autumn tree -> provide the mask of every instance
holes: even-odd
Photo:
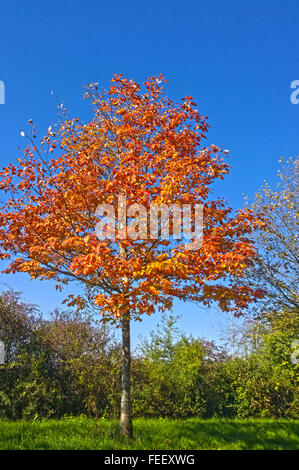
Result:
[[[250,234],[258,224],[257,218],[247,208],[234,215],[224,200],[211,197],[211,185],[229,172],[224,153],[215,145],[207,146],[203,145],[208,129],[207,118],[199,113],[191,97],[187,95],[178,105],[168,99],[165,93],[162,76],[147,79],[143,88],[133,81],[114,75],[110,89],[106,92],[99,91],[97,84],[89,85],[85,96],[93,103],[94,117],[85,124],[76,119],[65,118],[55,129],[49,128],[47,135],[37,144],[36,130],[31,121],[32,129],[27,146],[16,164],[10,164],[1,171],[1,188],[7,195],[2,205],[0,216],[0,239],[1,257],[10,261],[5,273],[23,272],[41,280],[55,280],[58,289],[73,281],[81,283],[85,288],[86,294],[72,295],[69,302],[81,309],[91,297],[105,320],[116,322],[122,330],[121,425],[123,435],[132,436],[132,427],[130,405],[130,320],[171,308],[174,298],[208,304],[214,301],[218,303],[221,309],[238,313],[261,292],[240,283],[244,270],[255,254]],[[203,205],[203,233],[201,249],[191,249],[184,238],[178,237],[184,216],[176,209],[185,205],[192,208]],[[150,224],[147,217],[153,207],[169,209],[170,238],[165,237],[161,224],[156,237],[150,237]],[[99,223],[98,207],[114,207],[116,218],[115,227],[107,226],[106,237],[99,237],[94,227]],[[190,226],[194,233],[196,226],[194,215]],[[124,200],[128,209],[123,218]]]

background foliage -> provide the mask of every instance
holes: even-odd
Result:
[[[209,418],[213,417],[246,418],[299,418],[298,371],[299,350],[294,350],[299,332],[298,287],[297,192],[298,160],[289,159],[280,175],[280,183],[274,191],[266,184],[256,196],[255,208],[258,212],[264,210],[267,223],[257,238],[258,255],[256,261],[247,271],[245,281],[264,291],[264,296],[250,312],[244,311],[247,320],[239,331],[230,329],[231,347],[221,348],[212,342],[186,335],[177,329],[175,317],[163,315],[161,324],[143,340],[139,349],[132,356],[132,405],[134,417],[171,418]],[[23,302],[19,293],[7,290],[0,295],[0,339],[5,343],[6,363],[0,366],[0,417],[13,419],[28,418],[42,418],[84,415],[116,419],[119,414],[120,345],[108,325],[94,321],[89,309],[81,313],[56,311],[46,320],[36,306]]]
[[[191,417],[240,417],[299,418],[298,389],[298,365],[291,363],[291,345],[299,329],[299,318],[296,312],[285,311],[277,315],[271,315],[247,331],[244,350],[251,352],[233,357],[213,343],[198,338],[188,337],[176,327],[176,318],[164,315],[161,325],[144,340],[132,360],[132,401],[134,417],[186,418]],[[6,343],[7,363],[0,367],[0,416],[12,419],[75,416],[81,415],[118,418],[119,412],[120,347],[109,328],[92,322],[88,317],[71,312],[55,311],[49,320],[44,320],[35,307],[22,302],[19,294],[8,290],[0,296],[0,339]],[[259,338],[258,347],[252,348],[249,343],[256,340],[257,333]],[[14,325],[18,326],[16,335]]]

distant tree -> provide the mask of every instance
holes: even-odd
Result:
[[[108,325],[93,321],[85,315],[85,312],[68,311],[61,311],[57,309],[51,315],[50,319],[42,322],[38,330],[38,335],[44,348],[49,352],[52,364],[57,372],[59,389],[65,403],[64,409],[65,413],[74,414],[85,413],[92,416],[96,416],[112,412],[112,408],[119,407],[115,403],[115,397],[119,398],[119,389],[118,385],[120,372],[119,347],[112,336]]]
[[[298,393],[299,387],[299,364],[292,363],[292,343],[298,338],[299,330],[299,311],[289,310],[267,313],[261,322],[252,323],[248,330],[248,337],[253,342],[251,354],[245,358],[228,361],[225,367],[227,375],[231,377],[235,407],[238,416],[243,417],[255,416],[260,417],[288,417],[298,419],[299,413],[299,397]]]
[[[298,199],[299,163],[298,159],[282,160],[284,167],[279,173],[280,182],[274,190],[266,182],[257,195],[252,209],[259,213],[263,210],[266,223],[257,236],[257,246],[258,254],[255,264],[247,270],[247,276],[253,287],[260,287],[266,295],[254,306],[259,314],[271,311],[290,310],[299,311],[299,292],[298,288],[299,270],[298,220],[299,218]]]
[[[148,338],[143,339],[139,348],[137,357],[133,361],[133,405],[134,413],[139,416],[183,418],[190,416],[195,416],[199,414],[202,406],[199,396],[199,390],[197,386],[197,380],[202,366],[204,353],[202,342],[192,337],[188,337],[181,332],[176,325],[178,318],[171,315],[163,314],[162,319],[155,331],[151,331]]]
[[[262,322],[260,318],[255,318],[251,315],[247,314],[240,318],[235,318],[230,312],[229,316],[223,314],[224,320],[220,325],[221,329],[221,340],[231,357],[243,357],[247,356],[257,349],[261,339],[259,333],[259,328],[262,328]]]
[[[23,301],[20,293],[11,289],[0,293],[0,340],[4,343],[5,353],[5,362],[8,363],[16,359],[22,349],[30,344],[34,330],[40,316],[37,306]]]
[[[45,320],[39,313],[37,307],[23,301],[20,294],[11,290],[0,294],[0,339],[5,343],[6,363],[0,366],[0,415],[12,418],[60,417],[65,414],[76,415],[83,413],[92,416],[107,414],[115,416],[119,410],[119,380],[120,370],[119,347],[111,335],[109,325],[96,324],[82,312],[56,310]]]

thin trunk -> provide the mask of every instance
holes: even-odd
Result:
[[[120,419],[121,431],[124,436],[131,438],[133,435],[132,421],[131,414],[130,391],[130,367],[131,363],[130,348],[130,318],[125,316],[122,320],[122,361],[121,384],[121,404]]]

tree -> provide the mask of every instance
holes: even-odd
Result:
[[[133,381],[133,407],[136,415],[151,417],[161,417],[184,418],[192,416],[198,416],[202,408],[202,404],[199,399],[198,377],[203,366],[204,346],[203,341],[184,335],[176,326],[178,318],[169,315],[163,314],[161,323],[157,325],[157,331],[151,331],[148,339],[144,338],[139,349],[139,354],[133,361]]]
[[[5,341],[6,363],[0,366],[0,416],[13,419],[53,417],[59,418],[67,414],[75,416],[81,414],[92,416],[107,415],[114,416],[119,404],[119,389],[118,384],[119,370],[119,346],[110,334],[109,325],[104,325],[87,317],[86,312],[64,311],[55,310],[48,319],[43,319],[37,308],[23,301],[18,293],[10,291],[0,293],[0,340]]]
[[[265,294],[262,300],[255,305],[260,314],[273,311],[290,310],[299,313],[299,294],[298,289],[299,267],[298,232],[298,186],[299,162],[298,158],[286,161],[282,170],[278,173],[280,180],[276,188],[272,189],[266,182],[256,196],[252,209],[258,213],[263,211],[266,222],[262,230],[258,233],[256,243],[258,254],[255,264],[249,268],[247,275],[253,287],[263,289]]]
[[[117,394],[115,390],[111,389],[119,374],[119,360],[115,361],[114,357],[119,345],[114,342],[107,325],[99,324],[86,316],[86,312],[76,312],[55,310],[52,314],[50,320],[44,320],[37,331],[42,347],[47,350],[55,369],[60,397],[61,408],[68,414],[78,414],[85,413],[91,416],[97,416],[104,413],[110,413],[113,405],[113,393]]]
[[[28,145],[16,165],[10,164],[1,171],[1,188],[11,195],[3,202],[0,214],[0,241],[1,257],[11,259],[5,273],[26,272],[33,278],[56,280],[57,289],[72,281],[79,282],[86,288],[83,294],[70,296],[70,304],[83,308],[88,298],[92,298],[105,320],[117,321],[122,330],[121,427],[124,435],[132,436],[132,427],[130,405],[130,319],[141,319],[142,314],[151,314],[156,310],[164,311],[171,308],[174,296],[183,300],[202,302],[206,305],[215,300],[223,310],[232,310],[237,314],[251,301],[260,295],[260,291],[239,284],[244,270],[255,255],[250,233],[261,223],[247,208],[234,215],[223,199],[210,198],[212,183],[227,174],[229,170],[222,151],[214,145],[207,147],[202,145],[208,129],[207,118],[199,114],[190,96],[183,98],[181,104],[175,104],[165,96],[162,76],[146,79],[143,92],[139,84],[116,75],[108,92],[99,92],[97,84],[90,84],[85,96],[91,99],[94,109],[93,119],[85,125],[77,119],[65,119],[54,130],[50,127],[38,147],[36,129],[30,121],[32,128]],[[180,239],[183,204],[195,210],[197,206],[203,205],[203,235],[201,249],[186,249],[186,237]],[[153,237],[149,236],[151,229],[147,216],[154,207],[161,212],[166,208],[170,211],[170,238],[165,237],[164,224],[160,225]],[[117,216],[116,225],[106,224],[106,236],[99,238],[94,227],[103,220],[97,214],[98,206],[106,208],[106,216],[112,207]],[[199,231],[194,216],[189,226],[193,232]],[[124,203],[131,206],[123,218]]]
[[[8,290],[0,293],[0,339],[3,343],[5,348],[5,362],[8,363],[13,360],[15,360],[21,350],[29,345],[36,324],[39,318],[39,314],[38,309],[35,305],[23,302],[21,299],[20,293],[12,290]]]
[[[272,312],[264,317],[263,321],[252,323],[248,330],[248,336],[252,343],[251,354],[244,358],[236,358],[226,363],[225,367],[227,376],[232,378],[232,385],[235,411],[239,417],[263,417],[280,418],[285,417],[297,419],[299,410],[298,403],[298,371],[299,367],[298,363],[292,362],[292,346],[297,337],[299,329],[299,316],[297,311],[281,311],[279,312]]]

